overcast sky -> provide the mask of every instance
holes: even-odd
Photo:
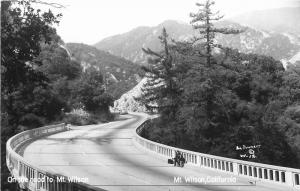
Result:
[[[104,38],[110,36],[126,32],[138,26],[154,26],[166,20],[172,19],[186,22],[190,22],[189,13],[191,12],[195,12],[196,9],[195,2],[203,2],[203,0],[122,0],[52,0],[52,1],[66,6],[66,8],[57,10],[64,14],[59,25],[57,28],[58,33],[65,42],[80,42],[88,44],[94,44]],[[226,17],[237,15],[247,11],[269,9],[283,7],[300,6],[300,0],[216,0],[216,9],[220,10]]]

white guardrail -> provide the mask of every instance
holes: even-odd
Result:
[[[59,124],[57,125],[52,125],[30,130],[25,131],[18,134],[12,137],[7,141],[6,148],[6,160],[7,166],[10,172],[13,177],[19,184],[20,188],[32,191],[95,191],[100,189],[93,188],[87,184],[74,182],[68,182],[68,178],[62,175],[56,174],[53,172],[47,172],[34,165],[27,161],[21,156],[17,152],[16,154],[16,149],[25,143],[36,138],[69,130],[65,124]]]
[[[238,176],[250,178],[256,181],[258,180],[276,184],[285,185],[296,189],[300,189],[300,169],[289,168],[265,164],[234,159],[222,157],[206,154],[190,151],[169,146],[145,139],[139,135],[143,130],[146,123],[151,120],[147,120],[135,130],[134,141],[140,146],[146,149],[152,153],[157,154],[165,158],[173,158],[177,150],[183,153],[184,158],[186,159],[189,164],[204,168],[207,168],[216,171],[220,171],[232,174]]]
[[[190,151],[169,146],[158,143],[145,139],[139,135],[149,120],[148,120],[135,129],[134,141],[142,147],[153,153],[154,153],[166,158],[172,158],[176,150],[182,152],[188,163],[200,167],[230,173],[237,176],[252,178],[258,180],[285,185],[298,189],[300,189],[300,169],[289,168],[264,164],[239,160],[222,157],[206,154]],[[30,140],[44,136],[68,130],[65,124],[55,125],[47,126],[22,132],[12,137],[7,141],[6,150],[6,160],[7,166],[14,178],[18,181],[21,188],[33,191],[93,191],[100,190],[86,184],[73,182],[59,181],[63,176],[65,181],[69,179],[64,176],[43,170],[27,161],[15,151],[20,146]]]

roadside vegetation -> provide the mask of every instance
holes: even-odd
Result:
[[[1,190],[17,190],[17,185],[12,183],[8,183],[7,179],[10,174],[6,166],[5,155],[6,157],[6,143],[9,138],[22,131],[43,126],[43,125],[64,122],[80,125],[92,124],[112,120],[113,116],[109,111],[109,106],[113,104],[113,99],[111,95],[106,92],[102,73],[94,68],[90,68],[84,71],[79,63],[71,57],[63,46],[63,42],[57,34],[54,26],[60,22],[61,14],[55,15],[50,9],[46,12],[39,9],[35,9],[32,4],[39,3],[51,6],[59,6],[41,1],[1,1],[1,159]]]

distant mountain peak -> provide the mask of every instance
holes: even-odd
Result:
[[[281,22],[288,23],[288,25],[283,25],[280,29],[268,30],[268,27],[252,27],[248,24],[233,19],[229,19],[214,23],[218,27],[227,27],[239,29],[248,29],[243,33],[236,35],[218,35],[216,38],[217,42],[224,46],[234,48],[245,53],[254,53],[267,55],[279,60],[284,59],[289,60],[300,51],[300,38],[296,35],[300,35],[300,16],[299,19],[292,18],[286,22],[279,18],[279,23]],[[165,27],[170,38],[177,40],[188,40],[193,36],[197,35],[197,31],[193,29],[192,25],[184,22],[173,20],[167,20],[155,26],[149,27],[138,27],[126,33],[107,39],[105,39],[95,44],[98,49],[108,51],[115,55],[123,57],[132,61],[143,64],[147,64],[147,55],[142,50],[142,48],[149,48],[156,51],[162,50],[158,37],[161,33],[162,27]],[[295,12],[295,8],[285,9],[268,10],[269,13],[278,14],[270,16],[275,18],[279,17],[283,14],[290,18],[292,14],[286,12],[288,11]],[[262,15],[261,18],[255,18],[254,22],[259,24],[264,16]],[[264,25],[272,25],[276,20],[270,18],[270,23]],[[260,14],[268,14],[262,11],[263,12]],[[298,29],[299,33],[295,33]]]

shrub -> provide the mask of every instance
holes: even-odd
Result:
[[[109,122],[107,121],[113,117],[109,116],[105,115],[107,114],[91,114],[87,112],[82,108],[78,108],[80,109],[73,109],[70,113],[66,113],[66,116],[64,121],[65,123],[69,123],[73,125],[85,125],[96,124],[100,122]]]
[[[32,113],[27,113],[29,114],[26,114],[20,118],[20,123],[21,125],[26,127],[30,129],[40,127],[44,125],[45,123],[45,119],[42,117],[36,115]]]

